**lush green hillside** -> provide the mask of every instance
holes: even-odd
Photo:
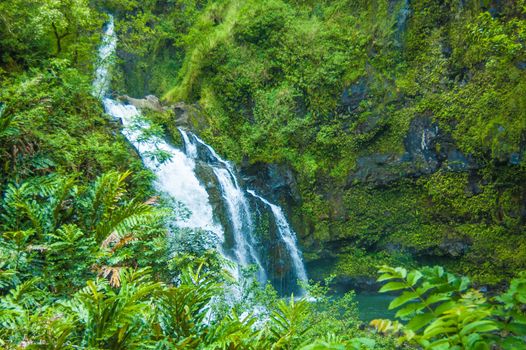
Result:
[[[339,275],[343,284],[348,279],[373,275],[377,261],[408,264],[439,263],[474,277],[478,283],[496,285],[526,266],[524,229],[525,219],[525,80],[524,2],[520,1],[351,1],[219,1],[202,4],[181,33],[170,40],[170,51],[176,48],[175,63],[183,56],[173,88],[166,91],[165,82],[152,76],[148,92],[163,93],[166,101],[196,103],[205,117],[194,125],[206,139],[249,172],[266,164],[277,164],[294,172],[294,180],[289,189],[297,199],[290,205],[313,276],[321,278],[331,272]],[[145,60],[164,62],[166,42]],[[156,35],[161,39],[170,17],[161,17],[153,27],[162,27]]]
[[[526,335],[526,260],[526,159],[526,2],[514,1],[355,1],[43,0],[3,0],[0,7],[0,348],[14,349],[521,349]],[[190,250],[171,238],[198,240],[203,233],[173,227],[176,203],[156,195],[153,176],[121,133],[122,125],[104,112],[100,100],[91,93],[103,25],[109,18],[114,13],[119,43],[112,86],[115,93],[140,97],[152,93],[163,97],[166,105],[179,104],[165,113],[147,113],[153,135],[175,134],[175,120],[186,123],[241,169],[248,185],[256,185],[281,199],[299,236],[310,275],[318,281],[306,287],[309,299],[280,298],[270,285],[263,289],[249,278],[242,287],[229,272],[229,263],[213,251]],[[359,318],[353,291],[335,298],[329,287],[370,289],[382,285],[381,292],[397,293],[389,308],[397,310],[396,321],[376,320],[367,325]],[[452,273],[420,265],[445,265]],[[482,292],[480,285],[490,285],[490,292]]]

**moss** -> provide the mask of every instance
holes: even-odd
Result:
[[[396,1],[360,2],[335,1],[331,2],[239,1],[212,1],[194,13],[177,39],[184,56],[176,83],[165,96],[168,101],[184,100],[199,103],[206,120],[195,124],[201,135],[222,154],[239,164],[243,161],[286,164],[295,171],[302,202],[295,211],[305,222],[305,231],[300,233],[309,259],[336,258],[341,266],[350,266],[348,247],[366,252],[361,261],[368,266],[371,257],[412,254],[417,262],[450,264],[453,270],[463,272],[472,269],[478,282],[497,283],[498,268],[507,274],[524,265],[524,257],[513,253],[513,246],[522,246],[524,225],[524,143],[526,131],[525,40],[526,21],[522,2],[508,3],[493,15],[488,12],[488,3],[429,0],[414,2]],[[413,120],[427,117],[438,125],[441,137],[433,145],[439,170],[414,172],[414,168],[426,170],[423,160],[387,164],[377,173],[388,172],[388,181],[363,183],[354,176],[360,159],[386,155],[394,159],[405,156],[408,133]],[[480,263],[489,251],[484,235],[491,240],[499,231],[502,242],[497,244],[497,256],[492,263]],[[465,172],[450,172],[456,159],[448,159],[450,150],[461,152],[469,161]],[[339,271],[353,271],[354,267],[343,267]]]
[[[340,257],[336,263],[332,272],[341,277],[364,277],[374,279],[377,275],[378,267],[387,264],[393,264],[393,263],[405,266],[414,266],[414,263],[409,255],[405,255],[400,253],[390,254],[383,252],[375,253],[371,253],[359,248],[352,248]]]

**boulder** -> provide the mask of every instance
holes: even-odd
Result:
[[[121,99],[126,101],[137,108],[142,110],[146,109],[151,110],[158,112],[163,112],[168,110],[168,108],[163,106],[160,101],[156,96],[152,95],[148,95],[142,99],[138,99],[130,97],[126,95],[118,97]]]

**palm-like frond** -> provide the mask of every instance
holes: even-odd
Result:
[[[76,183],[74,178],[64,178],[56,176],[41,177],[33,178],[19,185],[13,184],[9,184],[4,193],[4,200],[2,204],[2,213],[1,215],[5,230],[16,230],[32,228],[40,235],[53,230],[57,228],[65,219],[71,215],[73,208],[66,208],[64,204],[71,196],[77,195]]]
[[[117,208],[119,203],[123,198],[126,193],[126,180],[131,173],[129,171],[122,173],[111,171],[99,177],[96,181],[94,185],[90,190],[89,198],[85,210],[89,213],[88,218],[88,225],[94,230],[98,223],[104,220],[108,215],[110,213]]]
[[[209,332],[205,335],[204,342],[212,349],[222,350],[253,349],[268,349],[270,345],[269,343],[265,341],[263,330],[256,330],[254,324],[257,319],[250,314],[240,318],[233,310],[231,314],[221,320],[212,327],[210,327]]]
[[[5,113],[5,105],[0,105],[0,139],[7,137],[14,136],[19,133],[18,127],[20,123],[16,118],[14,114],[9,114]]]
[[[111,211],[106,213],[104,219],[99,222],[95,228],[95,238],[97,242],[101,243],[106,240],[106,246],[111,241],[117,242],[129,233],[134,228],[138,226],[147,224],[153,220],[158,220],[162,214],[149,205],[133,200],[132,201],[117,207]],[[112,238],[108,236],[113,235]]]
[[[44,211],[43,211],[34,197],[34,190],[30,184],[26,182],[19,186],[12,184],[8,185],[4,193],[4,200],[2,204],[2,212],[1,216],[4,230],[12,230],[12,231],[32,228],[38,233],[42,233],[44,225]]]
[[[146,326],[146,315],[151,308],[151,298],[162,291],[162,285],[151,281],[148,269],[136,271],[128,269],[120,269],[120,287],[115,289],[111,287],[109,283],[103,280],[89,281],[87,286],[80,291],[71,302],[65,303],[64,307],[70,312],[77,315],[78,323],[81,330],[83,344],[88,347],[120,349],[127,349],[136,341],[135,337],[141,337],[141,328]]]
[[[309,330],[310,326],[305,322],[310,312],[310,304],[305,300],[295,301],[292,295],[288,304],[283,300],[278,301],[276,308],[271,314],[269,328],[271,339],[273,340],[273,344],[272,348],[279,349],[287,349],[300,340],[303,335]]]
[[[201,342],[203,337],[207,331],[207,324],[206,319],[209,314],[211,300],[219,292],[220,287],[215,278],[207,273],[202,272],[202,263],[195,272],[190,268],[183,271],[180,277],[180,282],[177,287],[169,288],[161,295],[158,303],[159,313],[157,320],[158,324],[165,334],[174,339],[176,343],[183,344],[188,348],[192,348]]]
[[[13,285],[16,278],[16,270],[10,269],[4,270],[0,268],[0,290],[4,289],[9,286]]]

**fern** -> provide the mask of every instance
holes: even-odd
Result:
[[[221,287],[213,276],[205,272],[201,272],[204,265],[200,264],[195,271],[190,267],[183,271],[179,277],[180,281],[177,287],[168,289],[162,293],[159,305],[159,316],[157,320],[159,327],[167,334],[174,338],[178,342],[183,342],[187,347],[192,347],[199,343],[207,327],[205,320],[209,313],[211,299],[219,293]]]
[[[0,140],[4,138],[11,137],[15,136],[19,134],[19,126],[20,122],[16,119],[14,115],[5,113],[6,106],[0,103]]]
[[[133,200],[128,203],[123,204],[108,212],[104,215],[104,219],[97,224],[95,228],[95,238],[98,243],[100,243],[107,239],[110,234],[115,234],[117,238],[121,239],[139,225],[145,225],[151,222],[159,220],[162,216],[161,212],[146,204]]]
[[[152,282],[148,269],[135,271],[128,269],[121,269],[120,274],[121,286],[117,289],[112,288],[105,280],[88,281],[87,286],[77,293],[73,300],[63,303],[64,312],[76,314],[77,324],[81,331],[81,343],[87,347],[121,349],[125,349],[132,345],[141,335],[141,327],[146,327],[146,321],[145,316],[150,308],[151,297],[162,290],[162,284]]]
[[[94,230],[99,222],[102,222],[111,212],[117,208],[119,203],[123,198],[126,193],[126,184],[125,182],[131,173],[127,172],[121,173],[112,171],[100,176],[90,190],[89,200],[87,201],[85,210],[89,213],[88,218],[88,227]]]
[[[6,289],[6,288],[11,286],[16,283],[16,270],[10,269],[5,270],[0,268],[0,291]]]

